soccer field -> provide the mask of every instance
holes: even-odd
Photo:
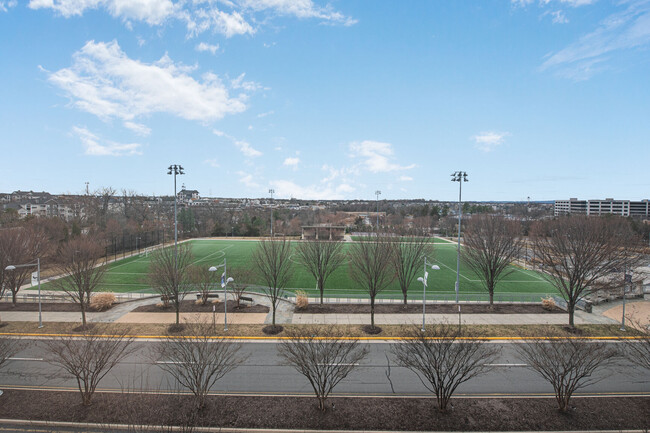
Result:
[[[192,246],[195,264],[207,267],[220,265],[226,257],[228,268],[253,266],[251,256],[257,244],[257,240],[220,240],[199,239],[188,241]],[[442,239],[436,239],[433,257],[429,257],[429,263],[439,265],[441,269],[437,271],[429,269],[427,299],[454,299],[454,286],[456,278],[456,244]],[[150,257],[133,256],[110,264],[102,289],[117,292],[142,291],[151,291],[147,278]],[[556,290],[536,272],[513,266],[514,271],[498,285],[496,292],[507,299],[517,300],[516,294],[521,294],[532,300],[536,300],[548,294],[557,294]],[[365,292],[349,277],[347,262],[327,280],[325,295],[329,297],[366,297]],[[315,279],[298,263],[296,257],[291,257],[294,264],[294,273],[288,288],[292,292],[298,289],[304,290],[311,296],[318,296]],[[463,296],[478,300],[478,295],[486,295],[478,276],[461,263],[460,274],[460,292]],[[382,298],[401,298],[399,285],[395,282],[379,296]],[[422,285],[416,279],[409,290],[409,299],[422,299]],[[250,283],[263,285],[263,281],[259,280]],[[346,244],[343,248],[348,249],[351,244]]]

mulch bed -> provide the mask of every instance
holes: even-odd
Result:
[[[505,304],[499,303],[492,306],[488,304],[461,304],[461,314],[566,314],[564,310],[554,307],[550,310],[545,309],[539,304]],[[300,309],[296,308],[295,312],[300,313],[325,314],[370,314],[370,304],[309,304],[306,308]],[[382,314],[422,314],[422,304],[408,304],[405,306],[402,304],[375,304],[375,313]],[[453,314],[458,313],[458,308],[456,304],[436,304],[426,304],[426,312],[430,314]]]
[[[78,304],[71,302],[60,302],[56,303],[52,302],[42,302],[41,304],[43,312],[81,312]],[[32,312],[38,312],[38,302],[18,303],[14,306],[11,302],[0,302],[0,311]],[[96,310],[88,307],[87,312],[96,312]]]
[[[207,305],[196,304],[195,300],[186,300],[181,301],[180,312],[212,312],[214,304],[216,307],[216,312],[224,312],[224,306],[222,302],[213,304],[209,301]],[[238,309],[234,300],[228,300],[227,305],[227,313],[269,313],[269,307],[262,305],[247,305],[243,301]],[[135,308],[133,312],[159,312],[157,313],[173,312],[174,310],[173,305],[165,309],[155,304],[150,304]]]
[[[117,394],[96,394],[91,407],[83,407],[78,392],[6,390],[0,400],[0,418],[101,423],[122,423],[130,425],[193,425],[211,427],[293,429],[408,430],[490,431],[555,430],[603,430],[644,429],[650,425],[650,397],[626,398],[576,398],[572,400],[572,409],[567,413],[559,413],[554,399],[516,399],[452,399],[453,407],[446,413],[439,413],[435,406],[435,399],[415,398],[330,398],[327,403],[328,409],[325,413],[318,411],[315,398],[297,397],[259,397],[213,396],[208,399],[207,406],[197,413],[192,407],[192,399],[186,396],[167,395]]]

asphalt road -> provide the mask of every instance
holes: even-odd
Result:
[[[241,352],[249,356],[247,361],[218,382],[212,391],[218,393],[311,395],[312,391],[306,379],[280,359],[277,354],[276,343],[244,343]],[[374,343],[367,343],[371,351],[353,373],[335,388],[335,395],[388,396],[414,396],[429,395],[415,374],[406,369],[398,367],[391,360],[390,377],[393,389],[387,377],[388,363],[386,355],[390,356],[390,343]],[[538,396],[553,395],[551,386],[519,360],[513,348],[514,343],[488,343],[498,345],[501,349],[499,358],[490,372],[461,385],[455,395],[476,397],[491,396]],[[76,389],[76,383],[72,377],[46,361],[48,353],[38,341],[30,340],[26,348],[9,361],[0,372],[0,388]],[[179,388],[164,371],[152,361],[152,346],[157,343],[141,341],[137,343],[137,351],[128,357],[103,379],[99,386],[99,390],[132,390],[175,391]],[[623,364],[612,370],[607,370],[599,374],[599,382],[579,391],[578,395],[650,395],[650,372],[629,364]]]

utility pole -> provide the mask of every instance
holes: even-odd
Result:
[[[456,299],[456,303],[459,304],[459,278],[460,256],[460,246],[461,228],[462,208],[461,204],[462,198],[462,183],[468,181],[467,177],[467,173],[462,171],[457,171],[452,174],[451,182],[459,182],[459,190],[458,213],[458,232],[457,255],[457,276],[455,285]]]
[[[271,213],[271,224],[270,233],[271,239],[273,236],[273,199],[274,189],[269,189],[268,191],[271,197],[271,207],[270,205]]]
[[[380,190],[376,190],[375,192],[376,196],[377,212],[376,218],[377,222],[376,223],[376,228],[378,234],[379,226],[379,195],[381,195],[381,191]]]

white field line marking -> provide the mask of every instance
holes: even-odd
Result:
[[[123,259],[121,259],[125,261],[125,263],[121,263],[117,265],[112,267],[108,272],[110,272],[117,268],[122,267],[120,266],[129,265],[137,262],[144,261],[145,261],[146,257],[139,257],[136,259],[132,261],[126,262],[128,259],[135,257],[136,256],[132,256],[128,257]]]
[[[7,359],[9,360],[16,361],[42,361],[45,359],[41,358],[34,358],[16,357],[11,357]]]
[[[456,270],[441,262],[435,262],[454,272],[455,274]],[[460,273],[460,276],[466,279],[467,281],[472,282],[480,282],[480,280],[472,280]]]
[[[206,260],[214,255],[221,253],[223,255],[216,257],[219,258],[225,256],[225,250],[234,246],[235,245],[231,244],[222,249],[214,252],[200,259],[193,262],[192,264],[197,264]]]
[[[540,277],[533,272],[535,271],[525,270],[521,269],[517,267],[515,267],[515,270],[523,273],[528,276],[530,276],[541,281],[547,282],[541,277]]]
[[[323,366],[335,365],[346,366],[358,366],[361,364],[357,363],[319,363],[316,365]]]

